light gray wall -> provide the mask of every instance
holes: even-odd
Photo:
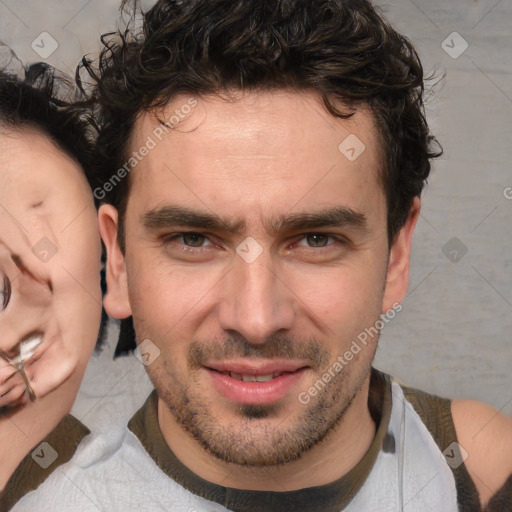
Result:
[[[429,186],[424,195],[422,215],[415,236],[410,290],[402,311],[385,330],[378,353],[376,365],[412,385],[446,396],[481,399],[512,416],[512,50],[512,2],[504,0],[394,0],[379,4],[393,24],[415,43],[427,71],[447,75],[429,104],[427,113],[432,128],[444,146],[445,156],[435,164]],[[65,71],[73,70],[81,54],[97,52],[99,35],[114,28],[119,0],[0,0],[0,40],[10,45],[26,63],[42,59],[31,46],[32,42],[42,51],[51,49],[52,40],[40,33],[48,32],[59,47],[46,60]],[[465,45],[469,47],[459,56]]]

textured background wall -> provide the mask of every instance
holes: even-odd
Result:
[[[415,235],[410,290],[402,311],[385,330],[378,353],[376,365],[410,384],[446,396],[482,399],[512,416],[512,28],[512,1],[504,0],[394,0],[380,5],[389,19],[416,44],[427,71],[446,75],[428,104],[428,117],[433,130],[444,146],[445,156],[436,163],[423,202],[422,216]],[[11,46],[25,63],[44,59],[65,71],[72,71],[82,54],[89,53],[93,56],[99,47],[99,35],[115,28],[119,0],[0,0],[0,40]],[[137,387],[134,408],[149,388],[141,365],[131,363],[122,370],[115,370],[110,360],[111,346],[99,358],[94,356],[85,379],[79,405],[84,412],[90,410],[85,405],[87,395],[116,394],[130,383],[145,382],[144,391]],[[112,372],[112,385],[95,389],[95,373]]]

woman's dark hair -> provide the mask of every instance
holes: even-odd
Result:
[[[67,154],[80,164],[92,188],[96,183],[91,172],[93,153],[93,139],[94,133],[91,122],[92,118],[85,107],[72,101],[73,89],[72,82],[63,75],[57,73],[55,69],[46,63],[36,63],[25,68],[25,76],[21,78],[15,74],[0,70],[0,129],[12,129],[35,128],[47,136]]]
[[[103,47],[97,67],[85,58],[82,63],[92,78],[100,133],[97,143],[98,158],[97,177],[105,184],[128,160],[128,146],[137,114],[166,105],[177,94],[221,94],[230,90],[266,90],[273,89],[312,90],[320,94],[327,109],[333,116],[349,118],[359,106],[369,107],[378,126],[382,151],[381,181],[386,195],[388,211],[387,228],[390,243],[400,230],[408,216],[414,197],[420,196],[430,171],[430,160],[443,152],[430,132],[424,114],[424,82],[423,69],[416,51],[407,38],[400,34],[365,0],[160,0],[142,16],[142,26],[135,29],[139,3],[125,0],[123,6],[133,16],[127,29],[102,36]],[[119,209],[119,243],[124,252],[124,218],[130,182],[128,177],[115,186],[102,189],[102,199]]]
[[[36,129],[51,140],[64,152],[80,165],[92,189],[98,183],[91,172],[92,166],[95,126],[90,115],[90,110],[82,103],[76,100],[74,83],[45,63],[36,63],[22,69],[23,77],[16,73],[0,70],[0,133],[7,130]],[[96,348],[100,350],[106,330],[107,316],[103,308],[101,322]],[[106,289],[105,279],[102,270],[101,283],[103,294]],[[11,51],[11,58],[16,58]]]

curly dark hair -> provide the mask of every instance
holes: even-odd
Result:
[[[142,28],[131,23],[126,30],[103,34],[103,47],[97,67],[84,58],[83,63],[94,83],[93,101],[96,105],[100,134],[97,142],[99,179],[105,184],[127,159],[129,141],[137,114],[166,105],[179,93],[219,95],[233,89],[254,91],[275,89],[310,90],[320,93],[325,106],[333,116],[348,118],[361,106],[369,107],[377,123],[383,155],[381,179],[387,199],[388,214],[387,227],[390,244],[404,224],[415,196],[420,196],[430,172],[430,159],[441,155],[442,149],[429,130],[424,113],[424,72],[417,53],[408,39],[394,30],[386,19],[366,0],[159,0],[149,11],[142,13]],[[102,195],[103,200],[116,206],[119,212],[119,244],[124,252],[123,220],[131,181],[127,178]],[[138,3],[131,1],[132,20],[138,12]]]

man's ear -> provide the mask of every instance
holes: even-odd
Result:
[[[114,318],[121,319],[128,317],[132,314],[128,292],[125,258],[119,246],[117,233],[118,223],[118,212],[116,208],[111,205],[103,205],[99,207],[98,216],[99,231],[107,251],[106,276],[107,284],[107,292],[104,299],[104,307],[108,314]]]
[[[409,284],[410,270],[410,257],[413,235],[414,230],[418,220],[421,208],[420,198],[415,197],[405,224],[395,238],[390,249],[386,283],[383,304],[383,313],[393,308],[394,303],[399,303],[405,298]]]

